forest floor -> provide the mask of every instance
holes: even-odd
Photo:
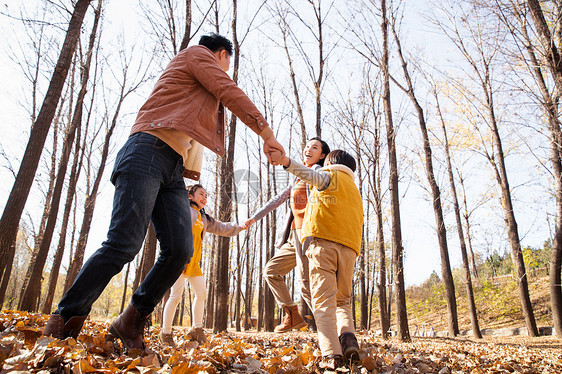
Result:
[[[116,373],[127,372],[144,374],[149,373],[319,373],[320,353],[317,346],[316,333],[303,331],[280,334],[261,332],[226,332],[218,334],[208,333],[209,342],[199,347],[196,342],[191,341],[183,328],[174,331],[174,337],[178,348],[173,349],[161,345],[158,340],[159,327],[152,326],[146,338],[147,352],[132,350],[125,355],[120,344],[106,337],[108,322],[87,321],[78,340],[68,339],[62,341],[40,334],[49,316],[8,310],[0,314],[0,373],[36,372],[41,373]],[[413,337],[411,342],[403,343],[394,338],[386,340],[368,333],[358,334],[361,348],[361,364],[350,368],[339,369],[338,372],[368,373],[437,373],[441,374],[470,373],[562,373],[562,341],[550,336],[531,338],[521,336],[501,337],[486,337],[478,341],[469,337],[451,338],[431,338]]]

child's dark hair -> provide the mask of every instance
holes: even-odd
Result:
[[[202,45],[210,49],[214,53],[220,51],[224,49],[231,56],[233,51],[233,46],[230,40],[223,36],[216,33],[210,33],[210,34],[202,36],[199,41],[199,45]]]
[[[321,144],[321,154],[322,152],[325,156],[325,157],[319,160],[316,164],[321,165],[319,166],[324,166],[324,164],[326,157],[330,152],[330,148],[328,144],[319,137],[314,137],[310,139],[309,138],[309,142],[315,140],[320,142]]]
[[[206,189],[200,184],[194,184],[186,187],[189,195],[194,195],[198,189],[203,188],[201,189]],[[206,213],[204,209],[202,208],[200,211],[202,215],[206,215],[208,220],[211,217]],[[192,205],[196,208],[198,208],[196,203],[194,201],[190,200],[190,205]]]
[[[199,184],[192,184],[194,185],[187,186],[186,189],[188,190],[188,194],[193,195],[194,195],[196,191],[200,188],[202,188],[204,189],[203,185]]]
[[[354,173],[356,169],[356,162],[353,156],[342,150],[338,149],[330,152],[326,157],[325,162],[331,164],[331,165],[338,164],[344,165],[350,168]]]

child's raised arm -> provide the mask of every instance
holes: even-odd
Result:
[[[325,171],[315,171],[293,160],[279,152],[270,152],[270,159],[276,163],[283,166],[285,170],[293,174],[298,178],[313,186],[318,188],[320,190],[326,189],[330,183],[330,174]]]
[[[205,229],[208,233],[210,233],[221,236],[226,236],[230,237],[235,236],[246,228],[242,226],[235,222],[229,222],[227,223],[219,221],[210,216],[211,215],[206,214],[207,217]]]
[[[317,171],[307,167],[285,156],[285,158],[280,164],[284,165],[285,170],[291,173],[301,180],[313,186],[318,188],[319,191],[325,190],[329,186],[331,178],[329,172],[321,170]]]

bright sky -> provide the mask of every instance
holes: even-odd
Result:
[[[405,252],[405,276],[407,285],[422,283],[434,271],[440,274],[440,257],[434,227],[434,215],[426,193],[412,179],[405,179],[400,186],[402,230]],[[29,119],[21,105],[26,99],[24,92],[30,89],[17,64],[10,60],[7,53],[1,53],[0,58],[0,72],[3,83],[0,89],[0,94],[5,115],[0,142],[3,151],[8,155],[16,172],[17,162],[23,154],[29,129]],[[417,6],[423,6],[423,2],[413,1],[409,11],[418,15],[407,20],[405,27],[406,39],[435,61],[440,60],[452,50],[450,45],[443,44],[443,39],[437,37],[419,15]],[[532,192],[519,192],[520,200],[516,203],[517,215],[524,245],[540,246],[549,233],[542,221],[544,212],[536,207]],[[136,42],[143,46],[143,33],[140,22],[130,22],[138,11],[130,1],[109,1],[106,10],[108,21],[105,25],[106,33],[117,33],[121,30],[126,29],[126,40],[130,43]],[[87,255],[92,253],[104,239],[109,222],[113,189],[108,180],[113,161],[106,168],[102,192],[98,200],[88,247]],[[506,249],[505,240],[501,239],[502,233],[494,231],[498,221],[502,222],[501,212],[488,210],[480,216],[475,228],[479,235],[488,236],[489,248]],[[123,125],[114,141],[115,147],[120,147],[127,135],[128,129],[126,123],[131,123],[137,110],[152,87],[150,83],[139,93],[128,101],[124,110]],[[24,41],[21,26],[10,20],[4,15],[0,15],[0,26],[6,37],[0,38],[0,47],[7,52],[8,45],[15,46],[14,37]],[[460,253],[452,216],[448,207],[447,216],[450,255],[452,267],[460,266]],[[0,209],[4,205],[13,183],[13,176],[6,170],[7,162],[2,160],[0,191]],[[514,187],[518,185],[517,181],[527,181],[533,165],[518,161],[511,164],[510,175],[515,180]],[[26,211],[37,218],[40,214],[31,207],[42,207],[42,196],[35,190],[28,202]],[[413,125],[401,125],[401,133],[419,140],[419,131],[414,121]],[[283,64],[284,56],[265,53],[263,59],[269,64]],[[0,7],[4,13],[7,9],[11,13],[20,6],[21,1],[7,0]],[[472,175],[490,179],[489,171],[484,164],[480,164],[479,169],[471,171]],[[439,182],[443,189],[448,190],[448,180],[441,174]],[[516,187],[518,192],[533,188],[527,184]],[[426,186],[425,174],[419,168],[420,181]],[[476,249],[483,252],[488,249],[482,241]],[[395,110],[407,104],[403,102],[393,102]],[[334,146],[340,146],[335,135],[332,139]],[[30,8],[36,2],[28,1],[24,4]],[[246,53],[259,53],[250,47]],[[399,148],[399,156],[407,151]],[[237,154],[242,154],[244,150],[239,148]],[[386,240],[391,240],[388,232]],[[350,73],[343,72],[342,77]]]

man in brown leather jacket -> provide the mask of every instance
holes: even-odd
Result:
[[[91,307],[114,275],[120,272],[124,265],[133,259],[141,248],[149,222],[153,223],[160,245],[159,258],[134,294],[128,308],[110,325],[110,332],[122,340],[125,347],[144,349],[143,332],[153,310],[165,293],[174,283],[193,254],[190,211],[183,175],[198,179],[198,170],[185,170],[184,161],[190,160],[190,152],[202,145],[222,156],[225,152],[223,104],[244,123],[264,140],[264,152],[268,158],[271,151],[278,150],[284,153],[283,147],[278,143],[263,116],[247,96],[226,73],[229,67],[232,45],[228,39],[216,34],[201,37],[199,45],[186,48],[173,58],[156,84],[152,93],[140,109],[129,138],[117,155],[111,178],[115,191],[111,221],[106,240],[84,265],[70,289],[66,292],[44,329],[44,333],[61,339],[78,335]]]

